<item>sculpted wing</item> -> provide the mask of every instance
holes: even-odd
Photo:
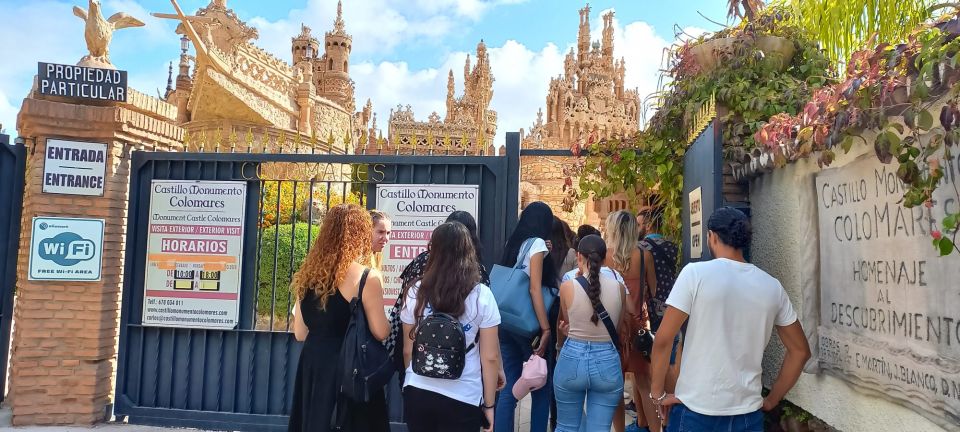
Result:
[[[118,12],[110,17],[107,21],[113,24],[115,29],[119,29],[133,27],[140,27],[145,25],[143,22],[127,14],[122,12]]]
[[[73,13],[78,17],[86,21],[88,17],[88,14],[86,10],[78,6],[74,6],[73,9]]]

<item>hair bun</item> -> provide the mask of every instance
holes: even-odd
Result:
[[[747,219],[739,219],[733,221],[730,226],[729,233],[731,242],[730,246],[740,249],[745,249],[749,247],[752,237],[752,227]]]

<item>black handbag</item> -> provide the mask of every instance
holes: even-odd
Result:
[[[362,302],[362,293],[369,272],[366,268],[360,280],[357,296],[350,301],[351,318],[347,328],[340,356],[339,392],[341,397],[357,402],[368,402],[374,393],[382,390],[396,370],[386,347],[370,333]]]
[[[639,353],[649,361],[651,357],[655,336],[652,330],[641,328],[636,331],[632,338],[632,344],[633,350]],[[640,271],[641,307],[646,307],[646,296],[648,289],[646,286],[646,278],[645,255],[641,249]]]

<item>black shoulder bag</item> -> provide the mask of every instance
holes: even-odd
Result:
[[[340,353],[338,382],[339,390],[336,414],[333,419],[334,429],[338,429],[345,413],[344,409],[350,404],[343,403],[347,400],[361,403],[368,402],[374,393],[383,389],[396,370],[385,346],[370,333],[362,302],[362,293],[370,269],[365,269],[359,283],[358,294],[350,302],[351,318],[346,331]]]
[[[643,357],[649,361],[651,357],[654,341],[654,333],[650,330],[640,327],[633,336],[632,341],[633,350],[639,352]],[[640,278],[641,302],[639,307],[643,308],[647,307],[646,302],[646,295],[649,288],[646,283],[645,251],[641,248],[641,252],[640,269],[641,267]]]
[[[602,303],[603,302],[599,302],[593,307],[598,317],[603,323],[614,345],[619,348],[619,337],[618,332],[608,313]],[[589,284],[586,278],[582,276],[578,276],[575,280],[580,284],[585,293]]]

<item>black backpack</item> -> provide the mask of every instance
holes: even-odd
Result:
[[[341,396],[356,402],[368,402],[373,393],[383,390],[384,385],[388,382],[396,370],[386,349],[380,341],[373,337],[369,330],[362,302],[362,292],[370,269],[365,269],[360,279],[357,297],[353,298],[350,303],[351,318],[345,334],[340,356],[339,392]]]
[[[457,318],[445,313],[434,313],[423,318],[415,331],[412,365],[413,372],[420,376],[444,379],[459,379],[464,369],[466,354],[474,348],[479,338],[479,328],[475,340],[467,347],[466,342],[466,337],[461,324]]]

